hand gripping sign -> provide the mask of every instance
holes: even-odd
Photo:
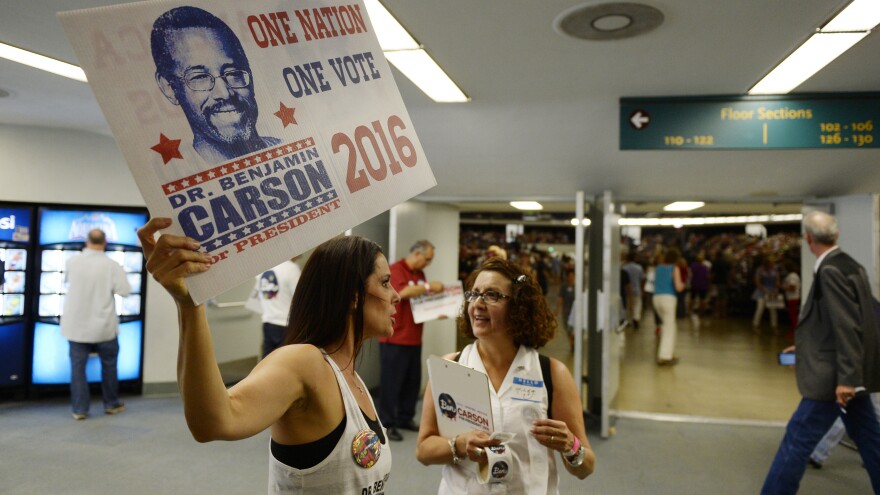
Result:
[[[194,301],[202,302],[436,185],[434,178],[361,0],[248,1],[193,0],[144,2],[63,13],[59,15],[97,99],[152,216],[168,216],[175,221],[169,232],[194,237],[213,258],[214,269],[186,280]]]

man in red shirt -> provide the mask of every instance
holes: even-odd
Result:
[[[379,414],[381,422],[387,429],[389,440],[400,441],[404,438],[397,428],[418,431],[418,426],[413,420],[421,383],[421,352],[423,324],[415,324],[409,299],[443,290],[443,284],[438,281],[428,282],[422,269],[430,264],[434,256],[434,247],[428,240],[419,240],[413,244],[407,256],[391,265],[391,282],[401,299],[395,316],[394,333],[392,337],[380,339],[380,385]]]

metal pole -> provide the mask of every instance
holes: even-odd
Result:
[[[579,190],[576,194],[576,213],[577,223],[575,233],[575,270],[576,276],[574,309],[575,307],[574,332],[574,354],[573,373],[577,389],[580,393],[583,389],[583,332],[585,316],[583,312],[584,306],[583,302],[584,260],[584,192]]]

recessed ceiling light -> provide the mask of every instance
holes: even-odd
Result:
[[[534,201],[511,201],[510,205],[515,208],[521,210],[531,211],[542,210],[543,206],[539,203]]]
[[[664,206],[664,211],[689,211],[703,207],[705,204],[704,202],[692,201],[677,201]]]
[[[555,30],[559,33],[577,38],[591,40],[604,40],[628,38],[649,32],[662,24],[664,19],[662,12],[653,7],[636,3],[618,2],[599,4],[583,4],[572,7],[562,12],[554,21],[553,25]]]
[[[614,14],[603,16],[593,20],[592,25],[596,30],[609,32],[625,28],[632,24],[633,19],[626,15]]]

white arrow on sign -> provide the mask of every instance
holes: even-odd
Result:
[[[650,117],[647,113],[643,113],[640,109],[632,113],[629,120],[631,124],[635,129],[640,130],[644,127],[648,126],[650,122]]]

